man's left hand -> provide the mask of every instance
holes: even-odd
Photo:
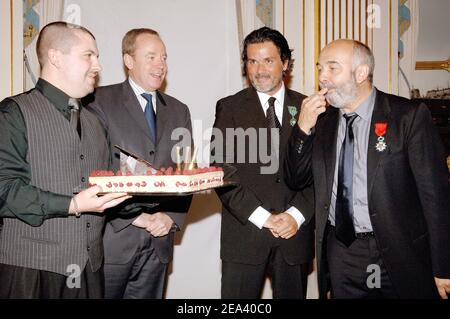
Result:
[[[276,233],[282,238],[284,239],[288,239],[295,235],[298,231],[298,227],[297,223],[293,217],[289,214],[285,212],[282,213],[277,215],[278,220],[274,229],[272,230]]]
[[[162,212],[158,212],[151,215],[150,219],[151,223],[150,224],[146,229],[151,234],[156,237],[166,236],[169,232],[173,223],[173,220],[166,214]]]
[[[446,294],[450,294],[450,279],[446,279],[435,277],[434,276],[436,286],[438,290],[439,294],[442,299],[448,299],[448,295]]]

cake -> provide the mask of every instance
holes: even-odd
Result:
[[[137,176],[130,173],[122,174],[120,171],[115,174],[111,171],[94,171],[89,178],[89,185],[92,186],[96,185],[101,186],[103,192],[146,193],[179,193],[199,191],[216,187],[223,185],[223,178],[224,174],[222,168],[218,167],[212,167],[188,170],[174,170],[171,167],[166,169],[162,168],[155,174],[148,170],[147,175]]]

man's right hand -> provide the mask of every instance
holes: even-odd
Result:
[[[145,213],[140,214],[131,224],[135,226],[141,228],[145,228],[149,233],[155,237],[159,237],[167,235],[169,233],[174,222],[166,213],[160,212],[151,214]]]
[[[73,197],[70,203],[69,210],[69,214],[73,214],[87,212],[95,212],[100,213],[107,209],[115,206],[132,197],[124,193],[109,193],[102,196],[98,196],[97,194],[102,191],[102,188],[98,186],[93,186],[89,188],[82,191]]]
[[[278,233],[275,230],[276,226],[277,228],[277,224],[280,220],[280,218],[279,216],[275,214],[271,214],[269,218],[268,218],[263,226],[264,228],[268,228],[271,232],[274,237],[276,238],[280,237]]]
[[[325,95],[329,89],[325,88],[316,93],[304,99],[301,106],[301,110],[299,115],[298,124],[299,127],[304,133],[309,135],[311,130],[316,124],[318,116],[326,110],[326,102]]]

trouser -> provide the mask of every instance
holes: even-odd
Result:
[[[103,269],[101,268],[95,272],[92,272],[89,261],[85,268],[80,274],[79,279],[74,277],[68,277],[64,275],[47,271],[28,268],[4,264],[0,264],[0,299],[5,299],[7,298],[16,299],[98,299],[103,298]]]
[[[149,238],[138,250],[131,260],[125,264],[117,264],[105,263],[104,269],[105,277],[105,299],[163,299],[168,264],[161,263],[157,255],[153,246],[153,241]]]
[[[363,238],[357,238],[348,248],[335,237],[335,227],[329,226],[326,250],[331,286],[331,294],[332,298],[341,299],[347,298],[349,299],[399,298],[395,290],[389,277],[377,246],[375,236],[370,236]]]
[[[223,299],[257,299],[261,298],[261,293],[267,275],[271,278],[271,282],[274,299],[306,299],[307,279],[310,263],[290,265],[285,261],[279,247],[274,247],[265,263],[257,265],[244,264],[229,262],[222,260],[222,280],[221,295]]]

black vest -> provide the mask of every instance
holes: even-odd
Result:
[[[103,128],[94,114],[83,108],[80,114],[82,133],[81,141],[76,131],[71,127],[69,122],[38,90],[34,89],[27,93],[21,94],[12,98],[19,106],[24,118],[27,130],[28,148],[27,158],[31,171],[31,184],[44,191],[71,196],[75,192],[88,187],[88,178],[91,171],[101,169],[107,169],[109,165],[109,149]],[[101,267],[103,260],[102,232],[104,219],[102,214],[83,214],[80,218],[69,216],[65,218],[54,218],[45,220],[41,226],[33,227],[17,219],[11,218],[5,218],[3,227],[0,233],[0,263],[55,272],[68,276],[68,265],[78,265],[83,270],[89,258],[93,272]]]

